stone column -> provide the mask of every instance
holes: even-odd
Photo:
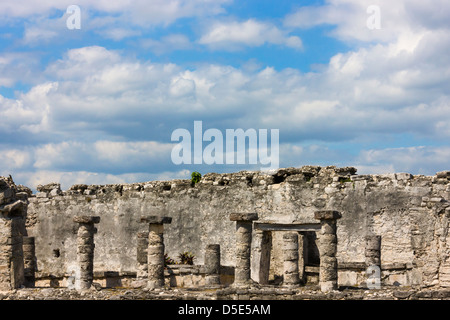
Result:
[[[337,276],[337,260],[336,256],[337,248],[336,220],[342,217],[339,212],[331,210],[315,211],[315,218],[320,220],[321,226],[319,243],[320,263],[320,272],[319,279],[321,290],[324,292],[338,289],[337,288],[338,281]]]
[[[272,240],[272,236],[270,231],[256,229],[254,232],[252,249],[251,272],[251,276],[254,281],[258,283],[263,285],[268,284],[269,280],[270,260],[271,255]]]
[[[94,241],[94,235],[97,231],[94,225],[100,222],[100,217],[96,216],[77,216],[73,218],[74,222],[78,223],[77,242],[77,269],[78,273],[75,280],[75,288],[78,290],[85,290],[91,287],[93,280],[94,258],[94,250],[95,246]]]
[[[139,232],[137,236],[137,278],[140,280],[149,278],[148,277],[148,255],[147,251],[148,247],[148,232]]]
[[[251,267],[250,269],[251,261],[251,255],[252,231],[252,221],[257,220],[258,218],[257,213],[233,213],[229,216],[231,221],[236,221],[236,257],[235,274],[234,285],[245,285],[251,283]]]
[[[283,281],[283,285],[288,286],[294,286],[299,285],[300,281],[299,276],[299,251],[298,234],[294,232],[289,233],[284,233],[283,238],[284,243],[283,246],[284,270]]]
[[[211,244],[206,247],[204,263],[205,267],[205,286],[211,286],[220,285],[220,244]]]
[[[164,287],[165,282],[164,279],[164,249],[165,251],[163,232],[164,234],[164,224],[171,224],[172,218],[170,217],[151,216],[147,217],[142,217],[140,221],[149,223],[148,246],[147,250],[148,276],[148,288],[152,289]]]
[[[23,237],[23,245],[24,267],[24,281],[25,279],[24,285],[30,288],[34,288],[35,284],[35,273],[36,269],[35,250],[35,237]]]
[[[24,219],[17,217],[5,217],[0,215],[0,291],[7,291],[19,288],[24,284],[24,272],[23,249],[23,243],[22,228],[24,225]]]
[[[365,253],[366,261],[367,270],[366,268],[367,280],[367,286],[372,289],[373,288],[379,288],[381,284],[381,268],[380,270],[381,262],[381,236],[372,235],[370,236],[366,236]]]
[[[305,266],[307,262],[307,256],[308,252],[307,247],[307,242],[305,234],[303,232],[299,232],[298,235],[299,258],[298,262],[299,274],[299,279],[301,284],[305,284]]]

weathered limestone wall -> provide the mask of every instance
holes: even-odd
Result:
[[[56,276],[70,274],[76,267],[76,229],[72,217],[83,215],[100,216],[101,222],[96,225],[94,271],[137,272],[137,240],[139,232],[149,232],[145,225],[140,223],[140,216],[166,216],[172,218],[172,223],[164,228],[165,251],[175,260],[180,252],[189,251],[196,256],[195,264],[203,264],[204,254],[207,245],[213,243],[220,245],[221,264],[227,266],[235,265],[235,222],[229,221],[230,214],[236,212],[258,213],[258,221],[287,224],[292,223],[317,223],[313,213],[319,210],[337,210],[343,215],[337,222],[337,258],[340,284],[351,285],[360,282],[366,262],[365,250],[366,236],[381,235],[381,278],[388,284],[398,283],[402,285],[427,284],[450,286],[450,238],[448,234],[448,220],[450,213],[450,172],[441,172],[434,176],[415,176],[405,173],[378,175],[356,175],[353,167],[344,168],[307,166],[300,168],[279,169],[274,175],[255,172],[242,172],[230,174],[207,174],[193,187],[188,180],[159,181],[131,184],[98,186],[76,185],[63,192],[56,183],[40,187],[37,194],[28,199],[27,230],[29,236],[34,236],[38,273]],[[283,275],[282,236],[277,232],[272,232],[272,258],[276,273]]]
[[[19,288],[25,283],[24,270],[23,237],[26,236],[25,222],[26,210],[26,202],[23,201],[26,197],[14,184],[11,177],[8,178],[0,177],[0,290],[9,290]]]

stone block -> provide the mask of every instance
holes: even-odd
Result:
[[[413,176],[409,173],[396,173],[396,179],[399,180],[409,180],[413,178]]]
[[[46,192],[37,192],[36,195],[37,198],[46,198],[48,197],[48,193]]]
[[[54,197],[62,194],[62,191],[59,189],[52,189],[49,194],[49,196]]]
[[[171,217],[159,216],[141,216],[140,221],[144,223],[155,224],[169,224],[172,222],[172,218]]]
[[[450,171],[440,171],[442,172],[437,172],[436,175],[437,178],[450,178]]]
[[[98,216],[75,216],[73,219],[74,222],[84,224],[92,224],[99,223],[100,221],[100,217]]]
[[[251,221],[258,220],[258,216],[257,213],[231,213],[230,216],[230,220],[233,221]]]
[[[322,210],[320,211],[316,211],[314,214],[315,219],[322,220],[335,220],[341,218],[342,216],[338,211],[332,210]]]
[[[321,234],[320,237],[320,244],[325,246],[329,244],[335,245],[337,242],[337,238],[336,234]]]

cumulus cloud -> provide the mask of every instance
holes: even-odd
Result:
[[[221,117],[221,126],[261,127],[282,128],[286,134],[298,140],[313,139],[333,139],[337,141],[375,133],[406,133],[447,136],[449,131],[441,123],[450,120],[447,85],[450,79],[450,64],[440,64],[442,52],[429,50],[428,45],[435,40],[435,36],[425,34],[412,52],[393,51],[394,43],[337,54],[331,58],[329,65],[320,72],[303,73],[292,69],[277,71],[270,67],[254,70],[243,70],[229,66],[205,64],[190,71],[174,64],[153,63],[127,57],[115,51],[96,46],[69,50],[64,58],[49,65],[45,74],[54,81],[38,85],[17,99],[3,99],[1,113],[8,121],[2,124],[4,130],[27,130],[34,133],[51,130],[57,134],[69,134],[64,138],[72,138],[81,128],[86,134],[103,132],[104,138],[118,137],[132,138],[133,127],[150,134],[162,133],[147,139],[168,139],[171,131],[180,126],[180,119],[184,117],[184,125],[188,119],[211,119],[216,122]],[[148,124],[163,123],[160,130],[149,130]]]
[[[142,180],[154,178],[162,179],[179,177],[186,174],[185,169],[170,167],[170,156],[173,145],[170,143],[164,144],[152,141],[130,142],[105,141],[101,140],[91,142],[69,141],[58,143],[51,143],[23,146],[19,148],[6,145],[0,145],[0,161],[2,165],[0,175],[6,175],[13,174],[21,184],[28,183],[34,187],[38,184],[54,181],[62,181],[66,184],[83,183],[116,183],[131,182],[135,179]]]
[[[302,49],[302,42],[300,38],[296,36],[289,36],[286,32],[281,30],[272,24],[255,20],[256,19],[251,19],[241,22],[234,21],[230,22],[216,22],[201,37],[198,42],[201,44],[207,45],[215,49],[235,50],[239,48],[248,46],[251,47],[260,46],[266,43],[281,45],[298,49]]]
[[[168,25],[181,18],[201,16],[206,16],[218,14],[223,12],[222,6],[230,2],[230,0],[136,0],[122,1],[124,0],[103,0],[99,1],[77,0],[76,5],[80,7],[82,11],[82,16],[88,12],[93,10],[107,13],[116,16],[126,23],[130,24],[146,26],[159,25]],[[35,16],[49,15],[57,10],[65,12],[68,7],[74,4],[72,0],[45,0],[37,2],[32,0],[19,0],[15,1],[4,1],[0,2],[0,16],[20,18],[27,18]]]
[[[161,180],[184,179],[188,179],[190,172],[186,170],[162,172],[155,174],[144,172],[120,174],[114,174],[93,172],[81,171],[62,171],[40,170],[38,171],[20,171],[15,173],[13,177],[16,183],[23,184],[31,188],[35,191],[37,186],[54,182],[61,183],[61,190],[66,190],[75,184],[101,185],[112,184],[118,184],[142,182]],[[5,175],[10,174],[0,172],[0,174]]]
[[[160,38],[162,39],[157,40],[150,38],[141,39],[140,43],[142,47],[147,48],[159,55],[161,55],[165,53],[174,51],[179,50],[184,50],[191,49],[193,46],[188,37],[182,34],[171,34]]]
[[[42,77],[38,75],[39,65],[37,57],[32,54],[28,53],[20,52],[4,52],[0,54],[0,86],[8,87],[12,87],[20,82],[35,84],[39,83],[39,80],[42,80]]]
[[[437,172],[444,170],[448,170],[448,159],[450,155],[450,147],[446,146],[439,147],[423,146],[394,148],[363,150],[359,156],[358,161],[361,165],[363,172],[385,173],[402,172],[407,172],[416,174],[433,175]]]
[[[445,0],[440,0],[430,3],[417,0],[407,0],[398,1],[380,0],[375,2],[371,0],[327,0],[324,5],[316,6],[305,6],[286,16],[284,22],[286,26],[305,29],[321,25],[330,25],[335,27],[329,34],[344,41],[383,42],[391,42],[401,38],[408,47],[414,39],[406,39],[427,30],[449,29],[448,20],[444,19],[450,15],[450,8]],[[372,18],[375,13],[373,7],[378,8],[380,15],[380,29],[373,29],[368,26],[368,20]]]

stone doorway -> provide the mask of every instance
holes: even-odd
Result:
[[[304,284],[307,279],[307,275],[312,272],[316,273],[316,279],[318,276],[320,261],[319,251],[317,242],[318,238],[316,233],[321,229],[321,223],[310,223],[312,224],[298,223],[286,224],[267,222],[254,222],[254,232],[252,250],[252,279],[261,284],[267,284],[280,282],[281,278],[277,279],[277,276],[283,275],[283,269],[282,246],[278,245],[282,240],[283,234],[290,233],[298,234],[298,260],[300,283]],[[273,268],[270,267],[276,260],[282,266],[272,266],[281,270],[276,272],[275,280],[273,277]],[[273,256],[278,254],[278,258]]]

